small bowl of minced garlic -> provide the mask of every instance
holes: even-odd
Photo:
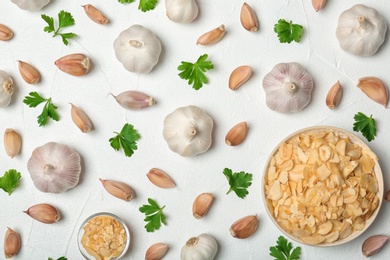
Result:
[[[105,212],[101,212],[89,216],[82,224],[78,233],[78,244],[80,252],[83,255],[85,259],[93,260],[118,260],[123,258],[127,251],[130,244],[130,233],[124,221],[112,213]]]
[[[265,166],[263,177],[263,198],[267,212],[273,222],[285,235],[303,244],[322,247],[336,246],[351,241],[363,233],[374,221],[379,211],[382,201],[384,190],[383,178],[376,154],[361,140],[351,133],[342,129],[330,126],[316,126],[300,130],[287,137],[275,147]]]

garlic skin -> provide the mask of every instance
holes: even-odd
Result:
[[[21,9],[29,11],[37,11],[41,9],[51,1],[49,0],[11,0],[11,2],[12,2],[18,6]]]
[[[197,106],[188,106],[186,107],[180,107],[167,116],[164,121],[163,136],[171,150],[185,157],[190,157],[205,152],[210,148],[212,141],[212,136],[213,122],[212,118]]]
[[[126,109],[133,110],[137,110],[146,108],[155,104],[156,103],[153,97],[151,97],[141,92],[137,91],[126,91],[121,93],[116,96],[110,93],[115,99],[119,105]]]
[[[126,70],[131,72],[142,73],[149,73],[157,63],[161,52],[161,44],[159,40],[152,31],[140,25],[134,25],[121,32],[115,41],[113,45],[115,50],[115,54],[118,60],[122,63]]]
[[[167,17],[174,22],[181,23],[190,23],[194,20],[195,20],[198,15],[199,9],[196,0],[165,0],[166,12]]]
[[[301,111],[306,106],[307,106],[311,99],[311,94],[313,87],[313,79],[300,64],[293,62],[291,63],[280,63],[274,66],[274,68],[263,78],[263,87],[266,94],[266,104],[271,109],[283,113],[289,113]]]
[[[387,29],[387,25],[386,21],[382,15],[378,13],[376,9],[365,6],[361,4],[357,4],[342,13],[339,18],[336,33],[340,46],[343,50],[358,56],[370,56],[375,54],[384,41]]]
[[[0,108],[5,107],[6,107],[10,104],[12,95],[13,93],[13,82],[10,76],[4,71],[0,70]]]
[[[49,142],[42,146],[36,148],[33,152],[27,164],[27,167],[36,188],[42,192],[51,193],[61,193],[76,186],[79,181],[79,176],[81,172],[81,167],[80,156],[76,151],[65,145],[53,142]]]
[[[183,260],[213,260],[218,250],[218,245],[215,239],[211,235],[207,234],[202,234],[197,237],[193,237],[189,239],[186,243],[186,245],[182,247],[180,259]]]

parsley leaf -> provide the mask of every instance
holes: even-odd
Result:
[[[36,92],[30,92],[28,97],[27,95],[23,101],[23,102],[29,106],[30,107],[34,107],[34,108],[40,104],[46,101],[46,103],[43,109],[41,114],[37,117],[38,119],[39,126],[43,126],[47,124],[49,119],[50,118],[51,118],[56,121],[58,121],[59,120],[59,116],[56,111],[57,107],[52,102],[51,98],[47,99],[46,99],[42,97]]]
[[[10,195],[15,189],[18,185],[21,178],[21,176],[20,172],[19,172],[14,169],[10,169],[2,176],[4,177],[0,177],[0,188],[2,189]]]
[[[372,119],[372,115],[369,117],[360,112],[359,112],[354,116],[355,122],[353,126],[353,130],[357,132],[361,132],[364,137],[370,142],[375,139],[376,134],[376,130],[375,121],[373,117]]]
[[[56,260],[69,260],[65,257],[61,257]],[[48,260],[55,260],[53,258],[49,257]]]
[[[273,247],[270,247],[270,255],[274,257],[275,259],[276,260],[298,260],[301,252],[301,247],[296,247],[291,253],[292,248],[293,248],[291,243],[287,241],[287,239],[282,236],[280,236],[277,241],[277,245]]]
[[[140,2],[138,8],[140,10],[144,12],[149,11],[154,9],[158,1],[159,0],[140,0]]]
[[[58,24],[59,24],[57,29],[55,29],[54,20],[53,18],[48,16],[44,14],[41,15],[41,18],[49,25],[45,27],[44,26],[44,31],[49,33],[54,32],[53,38],[54,37],[60,35],[64,44],[67,45],[69,44],[68,39],[75,38],[77,35],[73,33],[59,33],[62,28],[71,26],[75,24],[75,21],[73,17],[70,13],[63,10],[61,10],[58,14]]]
[[[145,216],[144,222],[148,222],[145,226],[147,232],[153,232],[161,227],[162,222],[165,226],[166,224],[166,220],[164,215],[162,212],[165,207],[166,206],[164,206],[160,208],[158,204],[152,199],[148,197],[148,201],[150,205],[144,205],[138,209],[141,213],[145,213],[146,218]]]
[[[197,90],[199,90],[203,85],[208,83],[208,79],[206,77],[204,73],[206,70],[210,70],[214,68],[214,64],[210,61],[206,61],[208,57],[208,55],[206,54],[202,54],[195,63],[193,63],[182,61],[180,66],[178,66],[178,70],[183,72],[177,74],[183,79],[188,80],[188,85],[189,85],[193,84],[193,88]]]
[[[119,3],[125,4],[134,2],[134,0],[118,0]]]
[[[293,24],[291,20],[289,23],[283,19],[279,19],[278,23],[274,25],[274,30],[277,34],[280,42],[283,43],[291,43],[293,40],[299,43],[303,32],[303,28],[301,25],[297,24]]]
[[[226,177],[229,183],[230,187],[230,188],[226,194],[228,194],[232,191],[234,191],[238,197],[243,198],[249,193],[247,190],[248,187],[251,186],[252,177],[252,173],[246,173],[242,171],[237,173],[233,173],[231,169],[225,168],[223,172],[223,173]]]
[[[137,140],[141,137],[135,128],[134,130],[134,126],[130,124],[126,123],[123,127],[120,133],[114,132],[116,136],[109,139],[109,141],[112,147],[117,151],[119,151],[121,145],[124,151],[124,152],[127,157],[131,157],[133,155],[134,151],[138,149],[137,144]]]

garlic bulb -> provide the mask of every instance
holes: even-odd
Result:
[[[126,70],[132,72],[143,73],[147,73],[151,71],[153,67],[157,64],[161,51],[161,44],[158,38],[154,34],[151,30],[147,29],[140,25],[134,25],[121,32],[117,39],[114,42],[114,47],[116,56],[118,60],[122,63]]]
[[[374,9],[361,4],[357,4],[342,13],[339,18],[336,33],[340,46],[343,50],[358,56],[370,56],[375,54],[384,41],[387,28],[387,24],[383,16],[381,15]]]
[[[9,75],[5,72],[1,70],[0,71],[0,108],[8,106],[11,101],[11,97],[13,93],[13,82]]]
[[[292,63],[281,63],[276,65],[263,79],[263,87],[266,94],[266,103],[269,108],[276,111],[284,113],[296,112],[301,110],[310,102],[312,89],[313,89],[313,79],[300,64],[294,62]]]
[[[34,150],[28,162],[27,167],[36,188],[42,192],[55,193],[61,193],[77,185],[79,181],[79,177],[81,170],[80,156],[76,151],[65,145],[53,142],[49,142],[44,145],[39,147]]]
[[[196,155],[207,151],[211,145],[212,141],[212,137],[213,121],[211,117],[198,107],[194,106],[189,106],[185,107],[180,107],[166,117],[164,123],[163,135],[170,149],[175,152],[185,157],[195,156]]]
[[[20,8],[24,10],[33,11],[38,11],[50,2],[50,0],[10,0]]]
[[[189,239],[183,247],[181,251],[181,260],[213,260],[218,250],[218,245],[216,241],[211,235],[206,234],[202,234],[197,237],[193,237]]]
[[[195,0],[165,0],[166,12],[166,14],[170,20],[180,23],[189,23],[191,22],[197,17],[199,10],[198,6]]]

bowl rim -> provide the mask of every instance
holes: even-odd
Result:
[[[78,247],[80,252],[86,260],[94,260],[86,251],[83,246],[81,242],[81,239],[84,233],[83,227],[86,225],[89,220],[95,217],[100,216],[108,216],[113,218],[116,220],[124,227],[126,235],[126,244],[122,253],[116,258],[112,258],[111,260],[117,260],[122,259],[127,252],[129,248],[131,239],[130,236],[130,232],[125,222],[115,214],[108,212],[98,212],[93,214],[86,218],[80,226],[77,237]]]
[[[266,181],[265,179],[267,175],[270,162],[272,158],[276,153],[280,147],[282,143],[283,143],[298,135],[308,132],[321,131],[332,131],[336,133],[340,134],[349,138],[352,142],[357,144],[364,149],[367,149],[376,156],[376,155],[367,144],[354,134],[344,129],[332,126],[318,125],[320,126],[314,126],[303,128],[294,132],[286,137],[277,144],[269,155],[265,164],[261,180],[262,197],[264,206],[265,206],[268,216],[278,229],[285,235],[291,239],[302,244],[310,246],[321,247],[328,247],[341,245],[349,242],[353,240],[365,232],[369,228],[376,218],[380,210],[383,201],[384,189],[384,184],[382,171],[377,157],[373,159],[375,163],[374,170],[377,179],[378,185],[378,191],[376,195],[379,199],[379,203],[377,209],[373,213],[370,218],[366,221],[364,229],[360,231],[355,231],[349,236],[343,239],[336,240],[335,242],[329,243],[323,243],[314,245],[308,244],[284,230],[279,224],[276,220],[272,212],[269,211],[265,190],[265,185]]]

